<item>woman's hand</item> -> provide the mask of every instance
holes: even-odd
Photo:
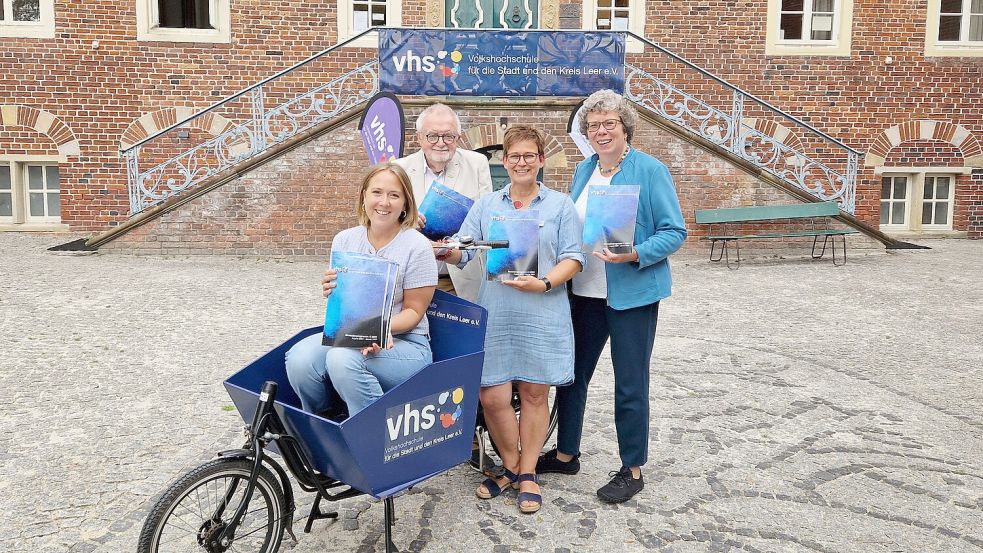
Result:
[[[418,215],[415,229],[419,231],[419,230],[423,229],[426,223],[426,218],[422,213],[418,213]]]
[[[546,284],[541,280],[533,276],[527,275],[521,275],[512,280],[500,281],[505,285],[512,287],[512,288],[526,292],[543,293],[546,291]]]
[[[324,274],[321,283],[323,296],[327,298],[336,286],[337,270],[332,268],[333,269],[327,269]]]
[[[454,265],[460,262],[461,258],[461,251],[444,247],[444,243],[449,242],[448,238],[441,242],[431,242],[434,251],[435,257],[438,261],[442,261]]]
[[[372,354],[376,354],[380,352],[384,349],[390,349],[394,347],[394,340],[391,333],[388,334],[387,346],[383,348],[376,343],[374,343],[370,346],[361,349],[362,356],[367,356]]]
[[[594,251],[591,255],[608,263],[625,263],[638,261],[638,255],[634,248],[629,253],[617,254],[613,253],[605,247],[601,252]]]

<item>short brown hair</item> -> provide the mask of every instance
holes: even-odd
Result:
[[[416,228],[418,213],[410,179],[404,169],[391,160],[386,160],[370,168],[363,178],[360,189],[356,209],[357,219],[359,224],[368,228],[370,224],[364,205],[364,196],[372,178],[383,171],[389,171],[396,177],[402,188],[405,200],[404,210],[399,219],[401,228],[406,229]]]
[[[505,131],[503,141],[503,155],[507,155],[511,148],[517,143],[523,141],[531,141],[535,143],[539,154],[544,156],[545,152],[545,139],[542,133],[534,127],[526,125],[513,125]]]

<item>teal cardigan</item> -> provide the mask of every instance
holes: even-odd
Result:
[[[641,189],[635,227],[634,245],[639,257],[638,262],[622,263],[606,263],[607,293],[608,305],[618,311],[652,304],[671,295],[671,275],[667,257],[681,247],[687,235],[685,224],[672,178],[665,165],[653,157],[632,148],[621,164],[621,170],[611,178],[611,185],[640,185]],[[598,158],[596,154],[577,165],[574,174],[570,193],[575,203],[595,169]]]

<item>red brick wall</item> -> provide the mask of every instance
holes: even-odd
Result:
[[[275,256],[326,257],[334,233],[356,224],[354,203],[367,161],[354,121],[291,151],[256,170],[102,246],[103,250],[138,253],[266,255]],[[690,222],[695,210],[715,207],[794,202],[789,196],[726,163],[697,146],[644,122],[637,130],[635,143],[667,164],[675,179],[683,213]],[[466,144],[472,148],[498,144],[494,134],[501,117],[509,117],[509,123],[534,123],[557,145],[551,150],[556,158],[566,157],[566,163],[545,170],[544,179],[548,186],[567,192],[575,164],[583,158],[564,130],[568,113],[565,109],[522,111],[494,109],[459,109],[464,129],[480,129],[481,137]],[[686,247],[697,252],[707,247],[697,239],[706,235],[706,228],[691,224]],[[789,249],[789,245],[810,246],[812,241],[767,241],[754,247]],[[406,109],[407,123],[413,122],[420,108]],[[410,136],[406,151],[410,154],[419,148]]]
[[[136,41],[135,3],[101,0],[83,2],[55,0],[56,39],[4,38],[0,61],[0,104],[23,104],[49,111],[67,124],[80,141],[82,155],[74,157],[61,173],[65,191],[61,218],[75,230],[100,230],[125,218],[129,211],[124,164],[118,153],[122,133],[137,117],[163,108],[179,106],[201,109],[337,42],[334,3],[314,3],[301,0],[278,0],[275,5],[263,0],[235,0],[232,6],[232,44],[185,44]],[[311,81],[354,65],[358,50],[349,56],[317,65],[318,75],[306,75]],[[0,151],[8,152],[3,142],[19,128],[0,127]],[[92,40],[99,40],[99,49],[91,49]]]
[[[889,155],[885,160],[885,166],[912,167],[960,168],[964,166],[963,154],[954,146],[945,142],[939,141],[916,140],[904,143],[892,149]]]
[[[647,37],[734,84],[792,114],[864,153],[886,128],[909,121],[923,119],[946,121],[963,126],[983,140],[983,58],[924,57],[926,2],[918,0],[854,0],[851,57],[773,56],[765,55],[766,2],[761,0],[697,2],[647,0],[646,33]],[[870,167],[861,167],[856,215],[875,226],[879,218],[879,181]],[[983,198],[971,193],[972,201],[981,202]]]
[[[0,151],[6,154],[15,155],[58,156],[57,146],[50,138],[35,131],[20,127],[3,128],[0,134]]]
[[[56,39],[4,39],[0,60],[0,103],[28,105],[52,113],[67,124],[81,143],[81,156],[70,156],[62,171],[64,195],[62,217],[74,230],[100,231],[125,219],[129,211],[124,165],[117,151],[122,133],[141,115],[172,107],[201,108],[337,42],[335,1],[314,3],[301,0],[234,0],[231,44],[183,44],[137,41],[134,2],[56,0]],[[924,58],[924,1],[855,0],[852,55],[848,57],[765,56],[766,1],[690,2],[647,0],[646,36],[864,152],[891,126],[917,119],[932,119],[960,125],[983,139],[983,58]],[[321,82],[372,57],[375,52],[351,49],[292,76],[289,82],[267,91],[267,99],[285,98],[302,87]],[[721,190],[706,193],[722,202],[761,198],[709,173],[726,164],[702,155],[679,162],[674,170],[679,181],[702,181]],[[677,76],[679,86],[727,106],[729,94],[651,54],[629,58],[657,76]],[[880,181],[869,167],[861,167],[856,215],[875,225],[878,219]],[[0,152],[50,150],[50,140],[9,127],[0,128]],[[959,191],[960,212],[970,236],[978,236],[981,224],[973,209],[983,203],[978,175],[971,186]],[[426,0],[412,0],[403,3],[403,25],[424,25]],[[223,113],[234,121],[243,118],[245,105],[231,106]],[[559,127],[561,118],[543,125]],[[101,42],[98,50],[90,47],[93,40]],[[749,107],[748,116],[763,116]]]
[[[969,238],[976,239],[983,239],[983,170],[974,170],[971,176],[969,184],[964,186],[966,200],[964,201],[967,223],[967,234]]]

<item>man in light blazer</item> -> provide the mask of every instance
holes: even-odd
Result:
[[[460,119],[448,105],[437,103],[426,108],[418,117],[416,123],[416,138],[421,148],[418,152],[394,161],[405,169],[410,178],[417,206],[422,201],[434,181],[475,200],[492,191],[492,182],[487,158],[482,154],[457,147],[461,132]],[[439,267],[438,289],[455,294],[470,301],[476,301],[483,273],[483,263],[471,263],[462,269],[440,262]],[[421,226],[426,221],[421,219]]]
[[[437,182],[474,200],[493,191],[488,159],[482,154],[458,148],[457,143],[462,131],[458,115],[448,105],[436,103],[423,110],[416,120],[416,138],[421,148],[418,152],[394,161],[408,172],[417,206],[422,201],[433,182]],[[462,269],[438,261],[438,289],[455,294],[472,302],[476,302],[484,270],[483,258],[479,257]],[[479,446],[476,435],[469,465],[489,476],[500,474],[503,468],[496,465]],[[420,227],[426,222],[421,214]]]

